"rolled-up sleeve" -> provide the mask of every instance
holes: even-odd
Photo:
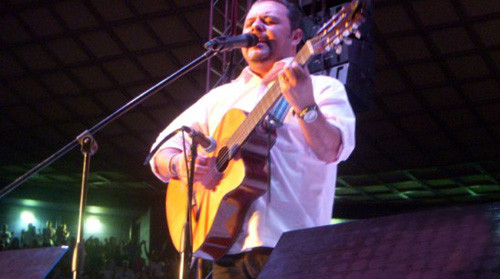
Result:
[[[207,111],[204,99],[203,97],[176,118],[161,132],[152,146],[151,151],[166,137],[171,133],[183,126],[193,127],[205,134],[208,134],[207,124]],[[168,182],[168,179],[160,175],[155,162],[156,157],[160,151],[166,148],[175,148],[181,150],[188,150],[191,143],[190,137],[185,137],[185,141],[183,138],[182,133],[179,133],[162,144],[149,162],[152,171],[162,182]],[[183,142],[185,142],[185,146],[183,148]]]
[[[347,159],[355,148],[355,116],[348,99],[345,88],[341,82],[333,78],[321,76],[315,76],[313,79],[313,85],[315,89],[315,99],[321,112],[329,123],[339,129],[341,136],[341,144],[335,161],[331,162],[336,164]]]

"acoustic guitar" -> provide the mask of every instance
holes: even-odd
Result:
[[[191,215],[192,225],[192,240],[193,256],[213,260],[217,259],[223,256],[233,244],[240,230],[249,206],[267,191],[269,175],[267,168],[267,158],[269,139],[269,135],[255,129],[271,107],[281,95],[278,83],[274,82],[256,107],[249,113],[234,109],[228,111],[223,118],[212,136],[217,142],[217,149],[208,154],[210,172],[200,181],[194,183]],[[359,37],[358,28],[364,20],[362,4],[356,0],[346,4],[318,31],[314,37],[308,40],[295,57],[295,61],[303,65],[308,61],[311,56],[338,48],[354,34]],[[187,208],[187,186],[181,180],[171,179],[167,188],[166,209],[168,227],[174,245],[180,253],[183,248],[183,239]]]

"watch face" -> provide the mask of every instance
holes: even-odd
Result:
[[[308,111],[304,114],[303,120],[308,123],[315,121],[317,118],[318,114],[317,110],[313,109]]]

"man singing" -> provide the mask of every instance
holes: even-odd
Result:
[[[355,118],[342,83],[330,77],[310,75],[308,69],[293,61],[297,46],[303,37],[303,32],[300,28],[300,14],[296,7],[285,0],[260,0],[253,4],[246,17],[242,33],[254,33],[260,41],[254,46],[242,49],[242,54],[248,65],[235,80],[212,90],[174,120],[160,135],[154,146],[169,133],[182,126],[190,126],[207,135],[211,135],[227,111],[234,108],[250,112],[274,82],[278,82],[282,93],[291,108],[280,126],[276,130],[277,137],[270,151],[270,190],[251,204],[235,242],[224,257],[214,262],[214,278],[256,278],[263,267],[272,249],[277,243],[282,233],[287,231],[329,224],[332,213],[338,162],[348,158],[355,145]],[[166,182],[173,178],[186,181],[185,159],[182,155],[183,141],[180,135],[164,143],[151,161],[152,170],[159,179]],[[200,153],[196,161],[195,182],[209,174],[209,157]]]

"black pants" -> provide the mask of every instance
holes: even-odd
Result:
[[[260,247],[247,252],[233,255],[227,255],[218,260],[213,263],[213,279],[252,279],[257,278],[267,261],[272,251],[272,248]]]

